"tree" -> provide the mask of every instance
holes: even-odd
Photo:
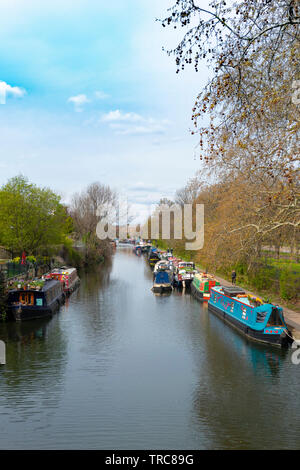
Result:
[[[76,232],[82,237],[82,236],[95,234],[97,225],[100,219],[98,212],[98,208],[102,208],[107,207],[107,208],[116,207],[117,201],[117,194],[109,186],[96,182],[89,185],[86,190],[80,193],[76,193],[73,197],[70,209],[70,213],[74,222]]]
[[[203,183],[200,178],[199,176],[194,176],[196,177],[190,179],[186,185],[182,188],[176,191],[175,198],[175,203],[176,203],[182,206],[185,204],[190,204],[194,202],[197,198],[203,188]]]
[[[108,240],[99,240],[96,233],[96,227],[101,218],[108,216],[112,209],[116,208],[117,204],[117,194],[109,186],[96,182],[89,185],[86,190],[83,191],[74,195],[72,201],[70,208],[70,214],[73,220],[76,236],[84,241],[86,248],[86,264],[93,262],[110,253],[110,246]],[[99,213],[99,209],[101,210],[101,214]]]
[[[162,21],[162,25],[171,24],[189,28],[182,40],[174,50],[167,52],[175,54],[178,72],[188,64],[194,63],[197,71],[200,59],[206,59],[214,72],[211,80],[197,98],[192,117],[195,130],[191,133],[198,132],[201,157],[207,164],[217,165],[221,172],[226,167],[243,170],[243,161],[237,152],[228,152],[228,145],[247,148],[247,163],[251,160],[252,168],[262,168],[270,173],[280,171],[282,175],[289,183],[297,179],[296,170],[299,164],[299,153],[296,148],[299,137],[299,109],[292,102],[293,89],[292,84],[299,76],[300,71],[299,64],[300,53],[299,42],[300,9],[299,2],[295,0],[242,0],[229,6],[225,0],[212,1],[208,10],[201,7],[200,3],[193,0],[177,0],[169,17]],[[200,121],[205,114],[209,114],[211,120],[210,125],[202,127]],[[270,150],[265,153],[266,145]]]
[[[30,254],[36,254],[42,248],[61,243],[65,234],[67,215],[64,207],[60,202],[60,197],[48,188],[40,188],[31,183],[23,176],[18,176],[9,180],[7,184],[0,189],[0,236],[1,244],[7,247],[11,252],[20,254],[24,251]]]
[[[299,150],[300,108],[293,100],[294,91],[292,85],[300,76],[300,61],[300,6],[297,0],[241,0],[233,4],[222,0],[213,0],[208,9],[203,8],[198,0],[178,0],[170,10],[170,15],[162,21],[163,25],[181,26],[188,29],[178,46],[167,53],[176,55],[177,72],[193,62],[197,71],[200,60],[207,60],[213,71],[212,77],[196,99],[192,117],[194,128],[193,133],[199,133],[199,156],[214,177],[227,186],[227,191],[235,190],[231,182],[243,181],[244,187],[249,199],[245,200],[246,207],[252,207],[251,218],[242,214],[237,226],[227,226],[227,233],[251,234],[255,242],[270,235],[274,238],[287,229],[293,234],[291,244],[295,245],[300,224]],[[210,123],[203,125],[202,119],[208,115]]]

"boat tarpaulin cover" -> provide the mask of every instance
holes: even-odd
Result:
[[[161,271],[157,273],[155,279],[155,283],[159,284],[166,283],[170,283],[169,277],[167,272]]]

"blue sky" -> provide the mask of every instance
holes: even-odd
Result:
[[[37,185],[48,186],[60,193],[65,201],[69,201],[73,193],[82,190],[91,182],[98,181],[109,185],[127,197],[135,213],[145,213],[147,207],[163,197],[172,197],[176,189],[183,186],[200,168],[200,160],[194,156],[197,139],[189,134],[193,104],[196,96],[206,82],[208,73],[204,65],[197,74],[193,68],[177,75],[175,61],[162,51],[162,47],[175,46],[182,33],[162,27],[154,18],[166,16],[167,8],[174,3],[167,0],[115,0],[111,2],[99,0],[0,0],[0,91],[5,90],[5,101],[0,95],[0,185],[21,172]]]

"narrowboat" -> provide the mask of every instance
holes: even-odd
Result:
[[[140,240],[140,241],[136,243],[133,249],[133,252],[136,254],[148,253],[150,248],[153,245],[150,245],[142,240]]]
[[[164,251],[160,253],[162,254],[161,255],[162,259],[167,259],[165,260],[174,259],[173,256],[173,254],[169,251]]]
[[[194,277],[197,272],[195,269],[195,264],[192,262],[187,262],[181,261],[177,264],[174,279],[174,283],[176,287],[180,287],[184,286],[186,287],[190,286],[191,282],[192,282]]]
[[[8,294],[8,320],[21,321],[37,319],[53,315],[58,310],[60,306],[65,300],[65,296],[61,282],[57,280],[48,279],[41,283],[35,288],[34,281],[23,288],[11,289]]]
[[[133,248],[133,253],[137,255],[137,256],[141,256],[142,250],[140,246],[139,245],[135,245]]]
[[[264,304],[261,300],[246,294],[244,290],[235,286],[230,287],[218,286],[211,287],[211,295],[207,305],[209,309],[251,339],[261,342],[285,348],[289,346],[293,341],[291,332],[289,331],[285,322],[282,308],[276,305],[270,304]]]
[[[168,261],[164,259],[163,259],[159,261],[155,264],[153,272],[154,274],[160,270],[165,269],[167,269],[169,265]]]
[[[191,285],[191,293],[197,300],[202,301],[208,301],[210,297],[211,288],[215,286],[219,286],[220,284],[213,276],[206,273],[197,273],[194,277],[193,281]]]
[[[153,280],[155,277],[156,273],[160,271],[164,271],[167,272],[171,283],[173,282],[174,276],[174,269],[173,265],[166,260],[163,260],[159,261],[155,264],[153,272]]]
[[[172,286],[169,277],[168,273],[164,270],[160,270],[162,271],[158,271],[155,275],[154,281],[152,289],[154,293],[160,293],[171,292],[172,290]]]
[[[148,261],[150,265],[150,266],[154,267],[157,262],[161,260],[160,254],[156,248],[152,248],[149,253],[148,257]]]
[[[63,287],[63,289],[66,295],[71,295],[72,292],[79,286],[80,282],[80,280],[78,276],[76,268],[60,267],[62,268],[58,268],[54,269],[49,273],[45,275],[45,279],[52,279],[60,281]]]

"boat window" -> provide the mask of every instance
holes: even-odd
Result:
[[[34,294],[30,293],[24,293],[20,294],[20,303],[22,303],[24,305],[34,305]]]
[[[273,308],[272,311],[272,312],[268,321],[267,326],[284,326],[284,325],[280,316],[279,312],[277,308]]]

